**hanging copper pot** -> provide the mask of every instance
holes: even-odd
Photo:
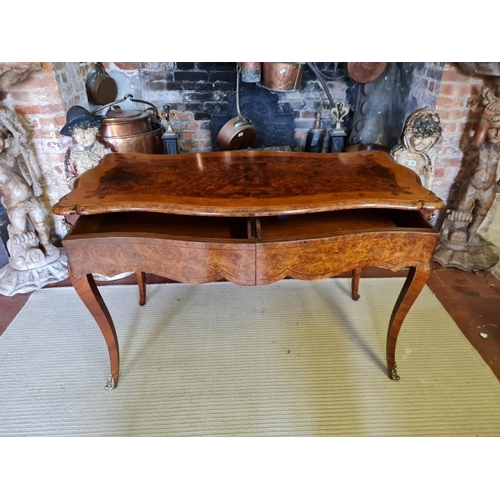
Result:
[[[262,82],[264,87],[276,91],[289,92],[298,90],[301,83],[305,63],[275,62],[262,62]]]
[[[387,62],[347,62],[347,71],[351,79],[358,83],[369,83],[373,81],[379,77],[384,71],[387,65]]]
[[[242,66],[241,77],[242,82],[249,83],[259,83],[261,80],[261,62],[242,62],[241,65]]]

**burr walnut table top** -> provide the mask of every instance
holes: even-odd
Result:
[[[413,171],[396,163],[388,154],[377,151],[331,154],[249,151],[233,151],[178,155],[145,155],[114,153],[107,155],[97,167],[82,174],[75,189],[60,200],[53,208],[54,213],[60,215],[88,215],[111,212],[144,211],[185,215],[229,215],[235,217],[282,215],[373,207],[409,210],[430,211],[444,207],[441,200],[422,186],[418,177]]]

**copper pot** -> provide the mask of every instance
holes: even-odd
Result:
[[[106,105],[99,108],[92,113],[95,114],[107,107],[110,108],[105,115],[97,137],[100,142],[106,145],[116,152],[127,153],[132,152],[150,154],[164,154],[164,145],[161,138],[164,131],[158,120],[158,110],[154,105],[148,102],[132,98],[132,95],[128,94],[122,99]],[[144,110],[133,109],[131,110],[122,110],[118,104],[129,98],[132,101],[146,104],[150,107]]]
[[[144,133],[152,130],[152,126],[150,118],[150,113],[146,111],[136,110],[122,110],[118,105],[109,110],[106,114],[103,120],[102,126],[100,130],[100,135],[107,137],[118,137]]]
[[[304,69],[304,63],[274,62],[262,62],[262,80],[263,86],[271,90],[289,92],[298,90],[300,86]]]
[[[347,62],[347,70],[349,75],[355,82],[360,83],[369,83],[373,81],[379,77],[384,71],[387,65],[387,62]]]
[[[250,119],[241,114],[239,99],[239,82],[241,71],[241,65],[237,64],[237,81],[236,98],[237,116],[228,121],[221,129],[218,134],[216,142],[217,146],[220,150],[233,150],[246,149],[254,145],[256,138],[256,131]]]
[[[261,80],[261,62],[241,62],[242,67],[241,78],[242,82],[249,83],[259,83]]]
[[[160,123],[152,123],[152,129],[147,132],[122,136],[106,136],[101,133],[98,136],[98,141],[111,148],[114,152],[127,153],[160,154],[165,154],[165,147],[162,138],[164,130]]]

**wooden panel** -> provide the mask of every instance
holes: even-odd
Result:
[[[204,283],[216,281],[224,278],[235,283],[249,286],[255,284],[255,245],[251,243],[245,244],[191,242],[161,238],[146,238],[111,237],[83,240],[63,240],[73,277],[78,278],[88,273],[97,273],[110,276],[129,271],[142,271],[186,283]]]
[[[327,214],[301,215],[282,221],[272,218],[260,218],[261,236],[256,245],[256,284],[261,285],[271,283],[287,277],[310,280],[322,279],[354,269],[370,266],[379,266],[395,270],[410,266],[427,270],[440,234],[418,213],[397,213],[389,211],[374,211],[363,213],[350,211]]]
[[[384,267],[395,271],[408,266],[428,268],[439,235],[414,233],[370,233],[329,237],[318,239],[304,239],[300,241],[265,243],[257,243],[256,254],[256,285],[270,284],[286,277],[309,280],[324,279],[353,269],[374,266]]]
[[[255,285],[255,246],[247,237],[247,223],[245,219],[184,217],[142,213],[132,214],[118,213],[80,217],[71,233],[64,238],[63,243],[66,250],[73,279],[80,278],[88,273],[97,273],[110,276],[129,271],[142,271],[188,283],[203,283],[215,281],[224,278],[241,285]]]

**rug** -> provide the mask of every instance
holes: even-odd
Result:
[[[34,292],[25,306],[0,338],[0,436],[500,436],[500,383],[426,286],[403,322],[396,353],[400,382],[391,381],[386,375],[385,354],[386,332],[391,311],[405,279],[401,278],[371,278],[360,280],[360,301],[350,299],[350,280],[341,278],[314,282],[287,280],[261,287],[245,287],[223,282],[202,285],[160,284],[147,286],[147,305],[139,307],[136,285],[99,286],[115,323],[120,344],[121,369],[118,387],[110,392],[104,389],[109,372],[107,348],[96,324],[72,287],[44,289]]]

